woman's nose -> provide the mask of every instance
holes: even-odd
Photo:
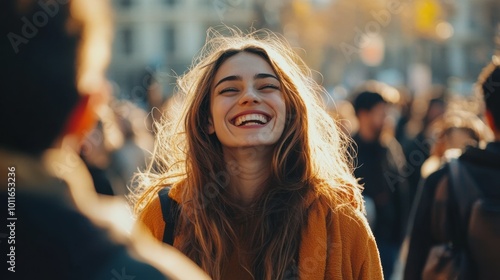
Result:
[[[245,89],[240,99],[240,100],[239,104],[244,105],[244,104],[253,103],[260,103],[260,97],[253,87],[250,87]]]

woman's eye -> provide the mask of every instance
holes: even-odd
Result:
[[[231,87],[229,88],[225,88],[219,91],[219,94],[221,94],[229,92],[235,92],[238,90],[235,88]]]
[[[279,90],[279,86],[272,84],[267,84],[265,85],[260,88],[261,90],[268,89],[274,89]]]

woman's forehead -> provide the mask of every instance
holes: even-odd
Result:
[[[214,83],[225,77],[231,75],[235,75],[243,77],[241,78],[253,77],[255,74],[264,73],[276,75],[275,71],[273,69],[269,63],[264,58],[259,55],[252,53],[243,51],[232,56],[225,60],[217,70],[215,76]]]

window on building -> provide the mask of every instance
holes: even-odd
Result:
[[[176,0],[164,0],[164,3],[169,6],[173,6],[177,4],[178,1]]]
[[[121,34],[122,41],[123,51],[126,55],[129,55],[133,53],[133,36],[132,29],[130,27],[122,29]]]
[[[132,6],[133,2],[133,0],[119,0],[119,4],[122,8],[123,7],[127,8]]]
[[[174,53],[176,50],[176,39],[175,28],[173,27],[169,27],[165,29],[165,48],[168,53]]]

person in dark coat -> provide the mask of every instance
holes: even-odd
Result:
[[[462,240],[468,233],[455,230],[449,231],[443,229],[444,225],[448,228],[457,228],[455,220],[451,218],[456,211],[441,209],[452,209],[458,207],[449,190],[454,178],[450,178],[450,164],[444,164],[440,169],[430,175],[420,187],[414,206],[416,212],[410,223],[409,247],[407,255],[404,276],[404,280],[421,279],[427,260],[432,247],[442,243],[450,243],[457,240]],[[486,106],[486,120],[494,135],[494,140],[487,144],[486,148],[468,147],[458,159],[460,165],[470,177],[477,187],[486,197],[500,199],[500,70],[499,66],[493,62],[484,69],[479,78],[478,83],[481,88]],[[465,250],[468,261],[461,264],[460,271],[462,279],[492,279],[498,277],[498,274],[492,277],[480,278],[479,267],[486,265],[488,270],[494,268],[489,263],[477,259],[471,254],[472,250],[466,243],[455,243],[457,250]],[[492,254],[497,254],[492,251],[499,244],[489,244],[490,248],[482,248],[480,255],[487,258]],[[444,221],[437,223],[431,223],[438,218],[447,217]],[[436,208],[439,203],[443,204],[440,209]]]
[[[389,278],[392,273],[395,261],[403,235],[408,205],[407,200],[407,191],[406,180],[402,171],[405,162],[401,147],[396,140],[390,141],[383,141],[381,136],[386,117],[387,103],[378,92],[365,91],[358,94],[355,98],[353,104],[359,124],[359,129],[353,137],[358,150],[353,153],[357,156],[357,167],[354,174],[364,186],[363,194],[365,198],[374,202],[375,208],[375,221],[371,225],[380,253],[385,278]]]

